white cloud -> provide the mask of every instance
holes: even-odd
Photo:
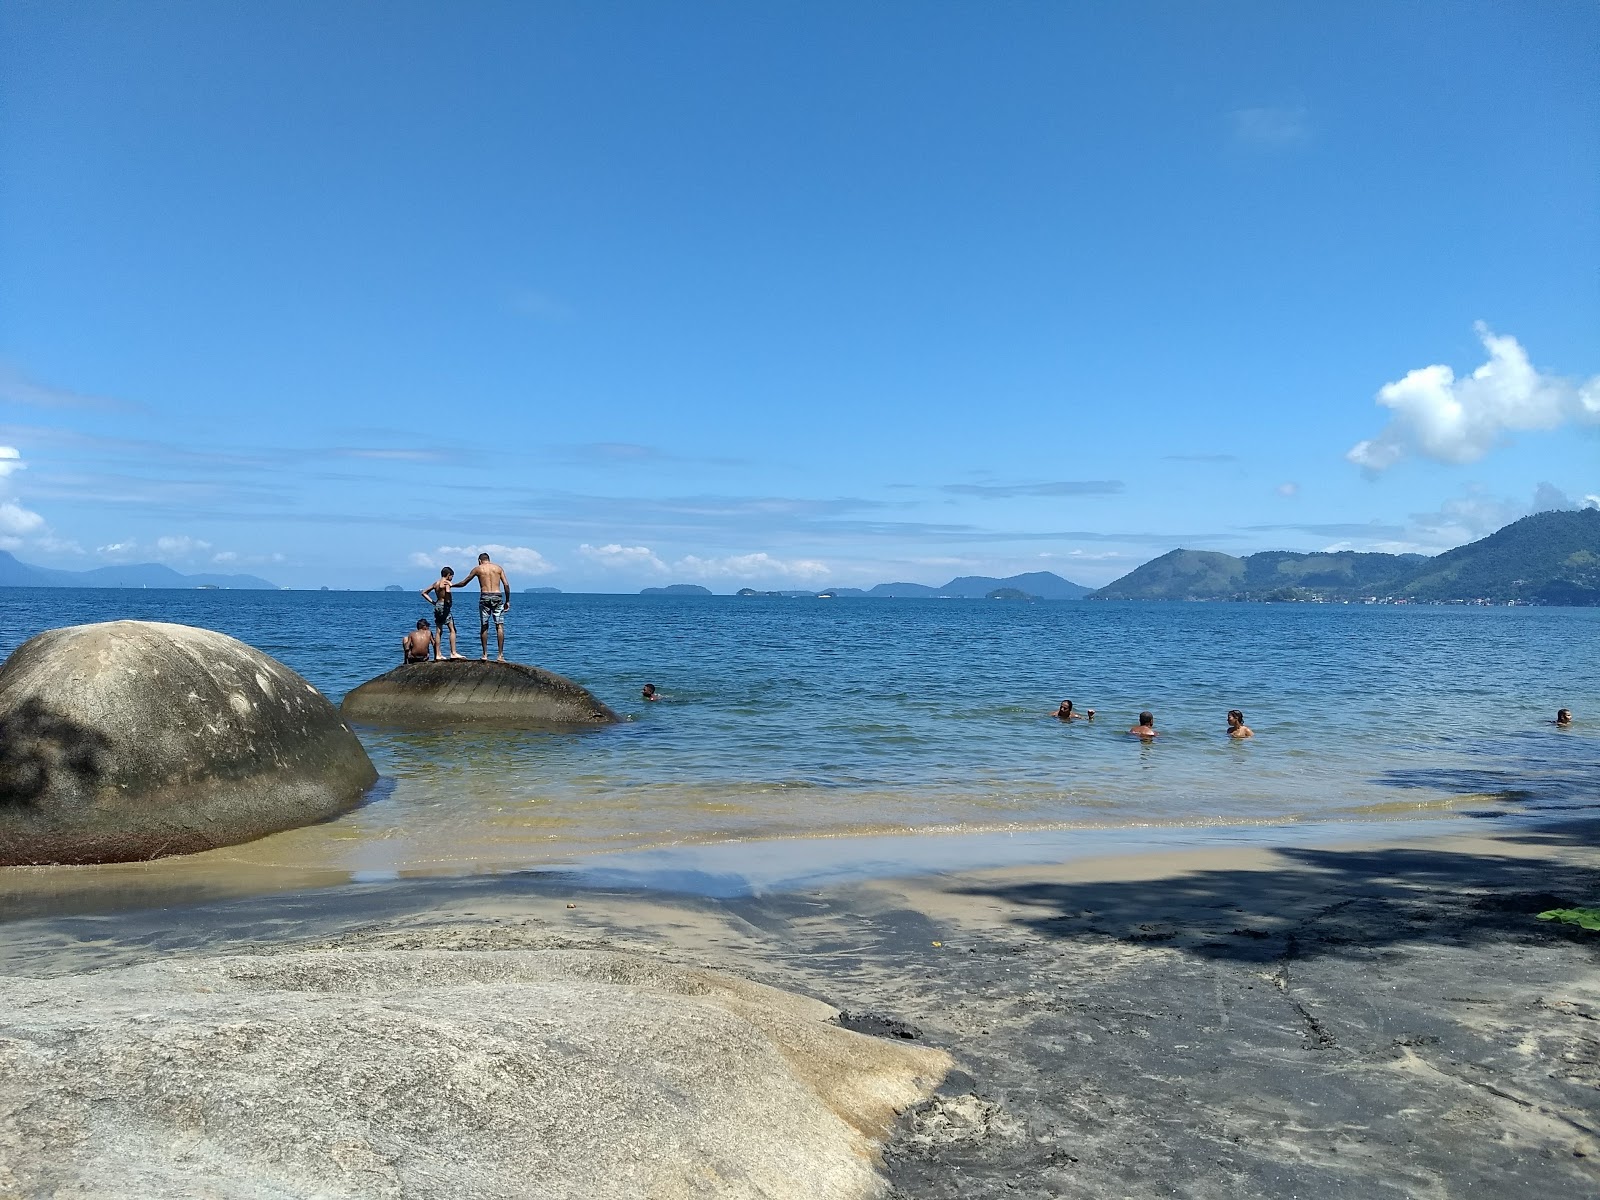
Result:
[[[132,539],[104,544],[96,548],[96,554],[115,562],[149,561],[172,563],[210,556],[213,561],[219,561],[221,556],[211,556],[212,545],[207,541],[187,535],[162,535],[151,544]]]
[[[647,546],[624,546],[614,543],[596,547],[586,543],[579,546],[579,555],[607,569],[622,569],[645,570],[662,574],[668,570],[667,564]]]
[[[255,554],[241,554],[230,549],[213,554],[210,561],[214,564],[227,566],[281,564],[288,560],[282,552]]]
[[[818,580],[833,573],[826,563],[812,559],[780,560],[764,552],[718,558],[706,558],[690,555],[676,561],[671,569],[675,572],[700,578],[730,578],[746,580],[764,580],[785,579],[800,582]]]
[[[1590,507],[1600,509],[1600,495],[1594,494],[1586,494],[1584,497],[1584,507]]]
[[[160,559],[186,559],[211,550],[210,542],[184,535],[158,537],[155,546],[155,552]]]
[[[17,471],[25,468],[26,464],[21,457],[20,451],[13,447],[0,445],[0,478],[5,478]]]
[[[1289,481],[1280,484],[1274,489],[1276,494],[1281,497],[1287,498],[1291,498],[1297,495],[1300,490],[1300,486],[1297,482]]]
[[[13,537],[32,535],[45,529],[44,519],[38,514],[22,507],[13,501],[7,500],[0,503],[0,532]]]
[[[1580,383],[1539,372],[1514,337],[1494,335],[1481,321],[1476,327],[1489,359],[1467,378],[1458,380],[1450,367],[1436,364],[1409,372],[1403,379],[1386,385],[1377,393],[1377,402],[1395,414],[1379,434],[1352,447],[1346,459],[1371,472],[1384,471],[1412,452],[1437,461],[1460,464],[1478,461],[1515,431],[1552,430],[1568,423],[1600,423],[1600,375]]]
[[[477,554],[488,552],[494,561],[509,571],[537,575],[548,574],[556,569],[537,549],[499,544],[482,544],[474,547],[454,546],[439,546],[431,553],[413,553],[410,557],[411,564],[431,569],[441,565],[455,565],[457,577],[464,577],[477,560]]]

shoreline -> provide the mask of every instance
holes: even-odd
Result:
[[[1600,816],[1546,822],[1468,821],[1452,833],[1388,826],[1391,835],[1294,846],[1255,844],[1170,845],[1065,859],[709,896],[545,872],[394,881],[115,913],[37,916],[0,924],[0,973],[55,978],[168,959],[297,951],[568,949],[641,953],[681,967],[708,967],[818,999],[952,1055],[956,1066],[932,1102],[904,1115],[882,1154],[893,1197],[1079,1196],[1437,1194],[1527,1197],[1582,1193],[1600,1181],[1595,1095],[1600,1086],[1600,936],[1534,919],[1541,907],[1600,900]]]
[[[980,828],[938,826],[865,832],[824,831],[580,851],[531,862],[478,860],[363,868],[323,861],[294,865],[257,856],[268,845],[296,848],[290,839],[335,826],[331,821],[230,847],[140,862],[10,867],[0,872],[0,930],[9,922],[53,915],[108,915],[125,911],[356,889],[395,882],[529,876],[558,878],[578,884],[721,897],[927,875],[1241,845],[1270,849],[1367,841],[1452,837],[1490,823],[1519,828],[1569,820],[1582,811],[1512,811],[1479,797],[1464,797],[1449,807],[1425,804],[1381,815],[1246,821],[1147,821],[1121,824],[1049,823]]]

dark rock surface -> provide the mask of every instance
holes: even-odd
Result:
[[[474,660],[445,660],[402,665],[356,688],[346,696],[340,709],[347,720],[368,724],[422,728],[482,724],[506,727],[551,728],[591,726],[617,723],[619,716],[580,685],[565,677],[532,665]]]
[[[47,631],[23,643],[0,669],[0,865],[131,861],[215,848],[329,818],[355,806],[377,777],[369,758],[328,700],[301,676],[265,654],[217,632],[164,623],[120,621]]]

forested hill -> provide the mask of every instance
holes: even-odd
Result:
[[[1480,540],[1434,556],[1346,552],[1322,553],[1264,552],[1240,558],[1217,552],[1179,549],[1157,558],[1092,594],[1089,599],[1230,600],[1258,601],[1379,599],[1442,602],[1490,601],[1572,605],[1600,605],[1600,509],[1553,511],[1525,517]]]

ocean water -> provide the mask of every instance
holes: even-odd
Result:
[[[573,733],[416,733],[357,728],[384,779],[365,806],[335,821],[210,854],[245,869],[307,871],[320,880],[514,869],[608,852],[756,839],[968,832],[1254,826],[1437,816],[1461,811],[1549,815],[1595,806],[1600,793],[1600,609],[1570,609],[660,597],[517,594],[509,623],[508,655],[577,679],[629,720],[616,727]],[[50,626],[123,618],[175,621],[218,630],[256,646],[302,673],[333,699],[398,662],[398,638],[429,610],[415,593],[0,589],[0,654]],[[473,596],[457,606],[462,653],[478,653]],[[1162,736],[1150,745],[1125,734],[1140,708],[1154,711]],[[1050,715],[1063,697],[1099,712],[1095,722],[1064,725]],[[1241,707],[1257,737],[1240,743],[1224,737],[1224,712]],[[1548,723],[1558,706],[1574,708],[1580,724],[1563,732]],[[642,684],[655,682],[666,699],[651,705],[638,700]]]

